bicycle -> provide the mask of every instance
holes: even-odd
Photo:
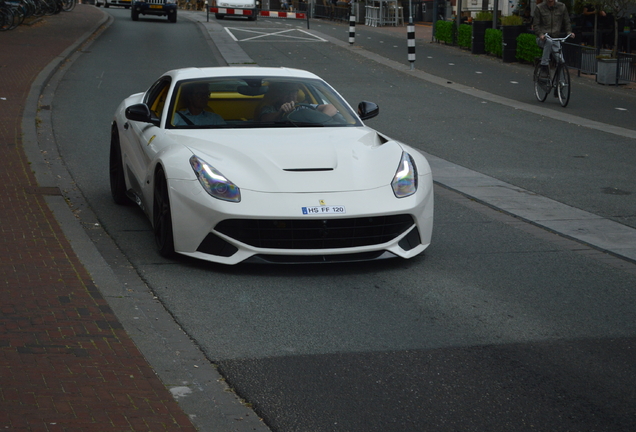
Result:
[[[541,74],[542,68],[539,59],[535,59],[534,84],[535,95],[540,102],[544,102],[552,90],[554,90],[554,96],[558,98],[562,107],[566,107],[570,99],[571,89],[570,75],[562,53],[562,47],[561,43],[570,37],[571,35],[561,38],[552,38],[547,34],[545,34],[546,39],[554,42],[550,58],[550,66],[555,66],[553,74],[549,73],[547,77]]]

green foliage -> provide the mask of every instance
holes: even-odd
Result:
[[[568,11],[568,12],[572,13],[574,7],[573,6],[573,0],[560,0],[560,2],[564,3]]]
[[[435,37],[438,41],[442,41],[448,44],[454,44],[455,23],[451,21],[438,20],[436,23],[435,33]]]
[[[485,42],[484,47],[486,52],[494,55],[498,57],[502,57],[503,46],[503,42],[502,31],[498,29],[486,29],[485,34]]]
[[[493,15],[491,12],[481,11],[480,12],[479,11],[474,19],[476,21],[492,21],[493,19]]]
[[[523,24],[523,20],[520,16],[516,15],[512,15],[510,16],[505,16],[501,17],[501,24],[504,26],[514,26],[521,25]]]
[[[542,56],[542,49],[537,45],[536,41],[536,37],[534,34],[526,33],[521,33],[517,38],[517,45],[516,58],[521,61],[525,61],[533,64],[535,58]]]
[[[471,49],[472,45],[472,26],[467,24],[461,24],[459,28],[457,42],[460,47],[465,48]]]

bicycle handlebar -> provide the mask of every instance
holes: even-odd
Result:
[[[571,37],[571,33],[566,36],[567,37],[559,38],[553,38],[547,33],[544,34],[544,35],[546,39],[548,39],[554,41],[562,42],[566,40],[570,37]]]

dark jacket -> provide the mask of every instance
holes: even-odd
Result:
[[[545,1],[544,2],[536,6],[533,18],[534,29],[537,36],[540,36],[546,33],[553,37],[559,37],[560,33],[565,32],[569,34],[572,30],[568,12],[565,4],[557,2],[550,9]]]

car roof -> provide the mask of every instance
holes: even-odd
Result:
[[[187,79],[206,78],[229,77],[229,78],[254,76],[263,77],[279,77],[300,78],[321,79],[312,73],[303,70],[290,68],[250,67],[235,67],[229,66],[227,67],[186,68],[172,70],[163,75],[170,75],[176,81]]]

